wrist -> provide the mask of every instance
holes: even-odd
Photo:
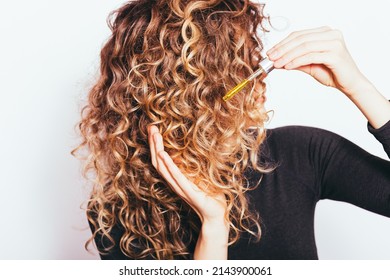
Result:
[[[203,221],[201,229],[202,233],[207,235],[209,236],[218,235],[225,234],[223,235],[228,235],[230,226],[229,227],[229,223],[224,219],[220,219],[222,220],[217,220],[209,221],[207,220]]]
[[[194,254],[194,259],[227,259],[228,250],[229,232],[229,225],[223,220],[221,221],[204,221],[202,224]]]
[[[365,96],[371,92],[375,90],[375,88],[371,82],[364,77],[360,78],[362,79],[357,79],[353,88],[349,89],[344,92],[347,97],[352,100],[362,98],[360,97]]]
[[[214,245],[218,245],[222,247],[227,246],[229,239],[229,230],[230,228],[228,223],[224,220],[220,221],[211,221],[213,222],[208,221],[208,222],[204,221],[201,228],[201,232],[200,236],[203,241],[206,241],[210,243],[214,243]]]
[[[355,104],[364,115],[367,119],[371,126],[376,129],[382,126],[390,120],[390,104],[386,98],[376,89],[374,85],[367,80],[362,80],[357,83],[354,91],[347,95],[350,100]]]

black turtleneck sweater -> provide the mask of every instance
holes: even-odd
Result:
[[[316,128],[296,126],[290,126],[267,130],[267,136],[262,146],[262,160],[275,164],[276,168],[272,172],[264,174],[260,184],[255,190],[248,192],[250,206],[260,214],[261,218],[262,236],[259,242],[252,242],[245,233],[240,240],[229,248],[229,259],[318,259],[314,233],[314,217],[316,204],[319,200],[328,199],[347,202],[375,213],[390,217],[390,162],[372,155],[346,139],[328,131]],[[377,130],[368,125],[368,130],[381,142],[388,156],[390,157],[390,121]],[[108,255],[101,255],[102,259],[126,259],[125,255],[120,251],[119,246],[115,246]],[[254,184],[259,180],[261,173],[248,171],[245,176]],[[113,234],[118,245],[121,234],[121,229],[114,228]],[[95,238],[98,248],[102,247],[101,238]]]

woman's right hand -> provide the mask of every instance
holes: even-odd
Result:
[[[148,136],[152,163],[161,176],[165,179],[174,192],[175,192],[190,205],[191,208],[197,213],[201,220],[202,226],[197,242],[194,254],[194,259],[227,259],[227,254],[229,231],[229,226],[225,219],[225,214],[227,210],[227,206],[225,197],[222,193],[214,197],[209,195],[203,191],[186,177],[168,154],[164,150],[163,139],[157,127],[152,125],[148,127]]]
[[[374,128],[380,128],[390,120],[390,104],[386,98],[374,87],[360,71],[348,51],[342,35],[339,31],[330,29],[329,27],[322,27],[311,29],[294,32],[271,49],[266,53],[273,62],[275,68],[291,70],[300,70],[310,75],[324,85],[335,87],[345,94],[361,111]]]
[[[359,87],[364,86],[369,82],[357,67],[346,46],[341,32],[325,26],[318,28],[296,31],[270,49],[267,54],[274,63],[274,68],[283,68],[289,70],[300,70],[310,75],[324,85],[333,87],[338,89],[349,97],[359,91]]]

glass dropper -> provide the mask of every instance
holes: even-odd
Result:
[[[233,97],[236,94],[246,87],[249,82],[253,80],[257,77],[261,75],[263,75],[264,76],[260,78],[264,78],[274,69],[273,62],[271,61],[266,57],[264,58],[263,58],[259,64],[259,69],[257,70],[253,73],[247,78],[230,90],[223,96],[223,100],[226,101]]]

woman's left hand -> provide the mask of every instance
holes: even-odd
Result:
[[[185,176],[169,155],[164,149],[163,138],[156,126],[152,125],[148,127],[149,142],[152,164],[158,172],[166,181],[175,193],[185,201],[198,214],[202,224],[206,223],[208,225],[221,224],[225,224],[225,216],[227,209],[226,199],[224,194],[220,193],[218,195],[212,196],[204,191]]]
[[[338,89],[350,97],[357,91],[360,86],[368,82],[364,75],[360,72],[347,49],[341,32],[327,27],[322,27],[311,29],[294,32],[267,52],[267,54],[274,63],[275,68],[293,69],[302,71],[310,75],[324,85],[334,87]]]

